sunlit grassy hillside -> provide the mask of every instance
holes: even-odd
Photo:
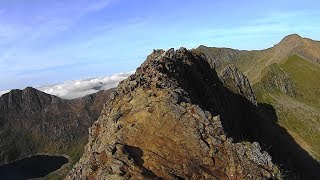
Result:
[[[261,81],[254,85],[258,101],[273,105],[278,116],[278,123],[286,129],[300,145],[317,159],[320,160],[320,97],[320,67],[316,64],[311,63],[295,55],[288,58],[284,63],[280,64],[276,74],[285,73],[293,85],[295,91],[295,95],[288,94],[278,89],[271,91],[265,87],[273,86],[271,82],[275,77],[275,71],[267,71]]]

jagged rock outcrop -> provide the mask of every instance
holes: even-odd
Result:
[[[73,155],[68,153],[80,153],[87,140],[88,135],[87,130],[99,116],[104,104],[109,98],[111,90],[103,91],[81,98],[70,100],[65,100],[52,95],[47,94],[30,87],[23,90],[13,90],[6,94],[0,96],[0,164],[6,163],[18,159],[36,154],[66,154],[70,156]]]
[[[273,64],[266,68],[265,73],[266,75],[262,78],[260,83],[263,87],[265,90],[273,92],[275,91],[279,91],[293,97],[297,95],[294,84],[290,78],[281,68],[278,64]]]
[[[248,100],[241,96],[233,93],[223,86],[215,71],[211,68],[202,55],[181,48],[176,51],[172,49],[165,52],[156,49],[137,70],[135,74],[120,83],[116,91],[106,105],[100,117],[89,130],[89,142],[82,157],[65,179],[84,179],[88,178],[103,179],[199,179],[257,179],[280,178],[279,170],[272,162],[271,158],[266,152],[262,152],[258,143],[241,142],[235,143],[226,131],[234,135],[242,136],[246,128],[243,122],[249,122],[254,119],[250,117],[248,109],[253,106]]]
[[[231,64],[227,66],[226,66],[224,70],[221,72],[220,77],[225,84],[231,90],[235,93],[241,94],[254,104],[257,105],[257,103],[255,95],[253,91],[250,83],[248,79],[242,72],[238,70],[238,68]]]

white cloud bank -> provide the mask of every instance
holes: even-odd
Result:
[[[67,81],[63,83],[59,84],[51,85],[47,86],[37,87],[37,89],[46,93],[50,94],[66,99],[72,99],[85,96],[86,95],[90,94],[95,93],[101,90],[106,90],[117,86],[119,82],[125,79],[129,76],[134,73],[133,70],[132,72],[122,73],[116,74],[109,76],[93,78],[80,80]],[[0,91],[0,96],[3,94],[9,92],[7,91]]]
[[[2,96],[4,94],[10,92],[7,90],[2,90],[4,91],[0,91],[0,96]]]

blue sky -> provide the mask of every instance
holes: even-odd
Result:
[[[295,33],[320,41],[320,3],[316,1],[278,0],[261,1],[207,0],[108,0],[0,0],[0,90],[57,83],[68,80],[107,75],[134,70],[142,63],[147,55],[154,49],[184,46],[188,48],[193,48],[203,44],[209,46],[228,47],[240,49],[262,49],[272,46],[288,34]]]

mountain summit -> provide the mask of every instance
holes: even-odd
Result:
[[[298,55],[303,58],[310,61],[311,62],[320,64],[320,43],[307,38],[304,38],[296,34],[292,34],[285,37],[276,45],[272,48],[273,52],[274,60],[276,61],[283,60],[289,56],[292,55]]]

